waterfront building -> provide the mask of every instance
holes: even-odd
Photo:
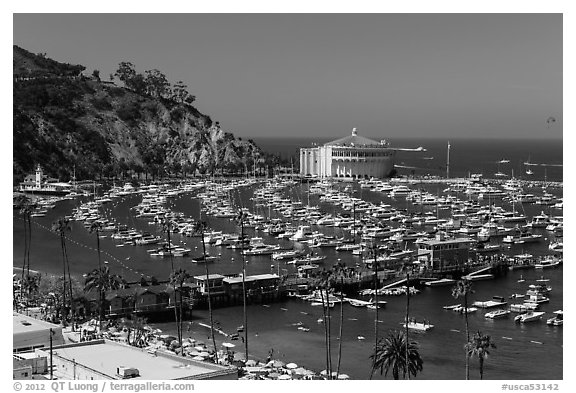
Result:
[[[328,177],[357,179],[362,178],[384,178],[390,176],[394,168],[394,162],[396,150],[390,147],[389,143],[384,140],[379,142],[359,135],[355,127],[351,135],[326,143],[322,146],[300,149],[300,174],[304,176],[310,176],[322,178]]]
[[[38,165],[34,174],[27,175],[24,180],[20,185],[19,190],[20,192],[37,194],[60,195],[68,194],[71,190],[72,186],[68,183],[59,182],[55,179],[50,179],[44,174],[40,165]]]
[[[280,277],[276,274],[260,274],[258,275],[246,276],[244,282],[248,300],[252,302],[265,301],[273,301],[278,299],[281,293],[280,288]],[[227,277],[223,279],[224,288],[228,296],[228,299],[233,303],[237,303],[243,299],[243,284],[242,275],[234,277]]]
[[[33,350],[39,348],[49,347],[51,338],[53,345],[59,345],[64,344],[64,338],[62,332],[62,326],[39,320],[13,311],[13,352],[24,352]]]
[[[55,346],[52,351],[54,377],[61,379],[90,380],[120,380],[128,378],[132,381],[163,380],[237,380],[237,371],[235,367],[224,366],[196,360],[160,350],[151,353],[147,350],[107,340],[94,340],[86,342]],[[50,357],[50,351],[43,349],[36,351],[37,357]]]
[[[460,238],[445,238],[443,233],[439,232],[435,239],[422,240],[417,242],[418,248],[418,261],[424,264],[424,267],[429,271],[441,273],[444,272],[461,271],[468,261],[470,246],[472,242],[470,239]]]

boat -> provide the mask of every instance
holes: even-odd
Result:
[[[194,263],[204,263],[213,262],[217,260],[217,257],[215,256],[206,255],[205,258],[202,254],[201,256],[194,258],[191,261]]]
[[[435,287],[438,286],[446,286],[454,284],[456,282],[454,279],[442,278],[442,279],[424,282],[426,283],[423,283],[427,286]]]
[[[510,310],[506,310],[500,309],[501,310],[496,310],[489,312],[485,314],[485,318],[492,319],[497,319],[506,317],[510,314]]]
[[[459,304],[450,305],[444,306],[443,307],[444,310],[452,310],[456,308],[461,307],[461,306],[460,302]]]
[[[540,320],[545,313],[546,312],[536,311],[529,311],[527,312],[519,315],[514,318],[515,322],[525,323],[530,322],[532,322]]]
[[[465,309],[467,314],[473,313],[477,311],[479,309],[476,307],[467,307],[466,310],[463,306],[459,306],[452,309],[452,311],[460,313],[465,313]]]
[[[562,326],[563,324],[563,310],[557,310],[552,313],[556,315],[554,317],[547,319],[547,324],[549,325],[558,326]]]
[[[558,258],[552,257],[548,257],[543,259],[542,259],[536,263],[535,263],[534,267],[537,269],[543,269],[556,267],[560,265],[562,261],[563,260]]]
[[[503,306],[507,304],[503,297],[499,296],[493,296],[493,300],[483,301],[477,301],[473,302],[473,306],[481,308],[491,308],[496,307]]]
[[[272,255],[272,259],[275,260],[281,260],[293,258],[297,257],[303,254],[301,253],[303,252],[296,250],[287,250],[285,251],[278,251],[273,253]]]
[[[475,281],[493,279],[495,275],[491,274],[469,274],[463,277],[469,281]]]
[[[387,304],[387,301],[379,300],[376,305],[376,302],[373,300],[372,299],[366,307],[369,309],[376,310],[374,309],[379,309]]]
[[[533,217],[530,223],[528,223],[528,226],[532,228],[546,228],[551,222],[549,216],[547,215],[543,212],[541,212],[541,214],[533,216]]]
[[[517,281],[518,283],[522,283],[526,281],[525,280],[522,275],[521,275],[519,279]]]
[[[371,304],[371,302],[358,299],[346,298],[345,298],[351,306],[356,307],[365,307]]]
[[[408,329],[425,332],[433,328],[435,326],[426,321],[426,320],[422,322],[418,322],[417,323],[415,319],[409,319],[408,323],[407,325],[405,321],[403,324],[404,328],[408,327]]]
[[[537,303],[526,303],[524,304],[511,304],[510,307],[510,311],[513,312],[525,313],[526,312],[535,310],[539,307]]]
[[[302,226],[299,226],[296,232],[290,239],[290,240],[295,241],[301,241],[306,240],[312,237],[313,233],[310,227],[311,226],[304,225],[300,225]]]

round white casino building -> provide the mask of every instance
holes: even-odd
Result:
[[[384,140],[379,142],[359,135],[355,127],[350,135],[327,143],[321,146],[300,149],[300,175],[324,178],[347,178],[351,179],[372,178],[384,178],[389,177],[393,170],[396,151]]]

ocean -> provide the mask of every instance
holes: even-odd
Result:
[[[561,139],[462,139],[405,138],[401,139],[389,139],[391,147],[402,148],[415,148],[421,146],[428,150],[420,153],[412,152],[398,152],[396,158],[396,164],[407,168],[397,168],[400,175],[427,175],[446,176],[447,146],[450,142],[450,177],[465,177],[475,173],[482,173],[487,177],[492,177],[497,171],[520,179],[535,180],[562,181],[563,169],[563,144]],[[266,151],[278,154],[283,158],[289,160],[294,157],[294,172],[298,173],[297,161],[300,147],[311,147],[315,144],[320,145],[337,138],[279,138],[253,137],[254,142]],[[532,170],[532,175],[525,174],[528,168]],[[498,163],[503,160],[508,160],[508,163]],[[527,166],[525,162],[532,164]],[[376,140],[380,138],[370,138]]]
[[[485,319],[481,309],[470,316],[470,330],[490,334],[497,346],[485,363],[485,379],[522,379],[543,380],[562,379],[563,327],[550,327],[543,321],[525,325],[515,324],[512,317],[494,321]],[[283,303],[249,305],[249,342],[252,356],[263,360],[273,348],[274,357],[319,371],[325,368],[324,341],[324,327],[316,321],[322,317],[322,310],[303,301],[290,299]],[[452,298],[449,287],[432,288],[424,287],[421,293],[410,298],[411,315],[420,320],[425,318],[436,326],[430,332],[411,335],[418,343],[425,368],[417,379],[464,379],[464,320],[462,315],[444,310],[441,306],[462,302]],[[510,160],[510,167],[520,164],[529,157],[532,163],[562,164],[562,141],[518,141],[451,142],[451,171],[452,175],[483,172],[487,174],[498,171],[496,161],[504,159]],[[342,344],[342,371],[355,379],[368,379],[370,372],[370,356],[374,340],[374,311],[345,304]],[[498,279],[474,282],[471,301],[491,299],[495,295],[507,297],[514,293],[525,293],[528,284],[545,275],[552,287],[549,303],[542,306],[546,318],[551,317],[553,311],[563,308],[563,266],[545,270],[512,271]],[[108,237],[101,240],[103,257],[112,271],[131,281],[138,280],[142,274],[165,280],[169,274],[170,259],[150,256],[142,246],[122,246]],[[59,202],[45,217],[33,218],[31,269],[60,275],[62,262],[58,237],[49,230],[52,222],[70,211],[81,202],[77,200]],[[97,266],[96,239],[78,222],[73,222],[67,242],[72,274],[79,278]],[[134,228],[160,234],[159,228],[148,223],[149,219],[135,217],[131,207],[139,203],[141,195],[130,195],[103,206],[102,213]],[[400,327],[405,313],[405,297],[384,297],[388,304],[379,313],[379,336]],[[220,258],[209,266],[211,273],[234,274],[241,271],[241,256],[235,251],[212,246],[207,252]],[[247,273],[293,272],[293,266],[275,262],[265,256],[248,257]],[[214,315],[222,330],[233,333],[242,323],[242,306],[215,309]],[[168,207],[198,219],[200,204],[192,192],[169,200]],[[440,162],[446,151],[446,141],[391,141],[395,147],[425,146],[429,151],[424,154]],[[21,266],[24,245],[22,219],[15,213],[13,219],[13,267]],[[522,246],[516,245],[505,252],[511,255],[528,252],[538,255],[547,253],[547,244],[555,238],[544,230],[537,230],[544,238],[543,242]],[[208,331],[196,323],[208,321],[206,310],[196,310],[185,334],[208,341]],[[368,201],[389,203],[400,208],[411,208],[403,199],[395,200],[381,194],[356,187],[360,197]],[[563,167],[534,167],[535,180],[544,179],[544,168],[548,181],[561,181]],[[327,267],[339,260],[351,265],[361,261],[349,253],[338,253],[332,249],[325,252]],[[333,365],[337,362],[339,306],[332,308],[332,333]],[[192,256],[200,255],[202,248],[200,240],[174,234],[173,242],[192,248]],[[204,216],[212,229],[233,232],[239,230],[229,220]],[[175,268],[182,267],[192,274],[204,275],[204,266],[191,263],[188,258],[174,258]],[[285,190],[289,198],[307,202],[307,184]],[[562,210],[536,205],[525,205],[525,212],[530,217],[543,210],[554,215],[562,215]],[[237,203],[256,211],[248,189],[233,195]],[[292,145],[278,140],[278,152],[289,155],[298,141],[292,140]],[[174,323],[154,324],[168,334],[175,334]],[[270,238],[260,233],[268,243],[290,246],[290,242]],[[471,378],[479,378],[477,360],[471,360]],[[333,205],[320,204],[322,210],[331,213],[335,212]],[[295,325],[300,322],[310,329],[307,333],[297,329]],[[336,228],[327,228],[329,234],[341,235]],[[274,147],[256,140],[262,147],[273,151]],[[310,204],[319,204],[317,196],[311,195]],[[562,188],[553,188],[552,192],[562,197]],[[541,189],[535,187],[525,191],[541,194]],[[431,190],[441,192],[441,186],[430,185]],[[408,158],[402,159],[399,154],[397,161],[409,163]],[[431,174],[433,165],[425,161]],[[227,340],[224,336],[217,336],[219,342]],[[240,341],[235,341],[240,351],[243,347]],[[526,282],[518,283],[521,273]],[[385,378],[376,372],[374,379]],[[421,158],[409,157],[417,162]]]

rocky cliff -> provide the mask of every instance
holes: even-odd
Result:
[[[62,180],[69,180],[74,170],[78,179],[90,179],[105,176],[119,176],[127,173],[151,176],[164,176],[168,174],[230,172],[252,169],[253,161],[262,161],[265,154],[251,141],[244,141],[223,129],[208,116],[201,113],[188,101],[145,93],[111,82],[101,80],[97,72],[89,76],[84,75],[84,66],[59,63],[42,55],[36,55],[14,46],[13,133],[13,168],[14,182],[18,182],[39,163],[47,173]]]

